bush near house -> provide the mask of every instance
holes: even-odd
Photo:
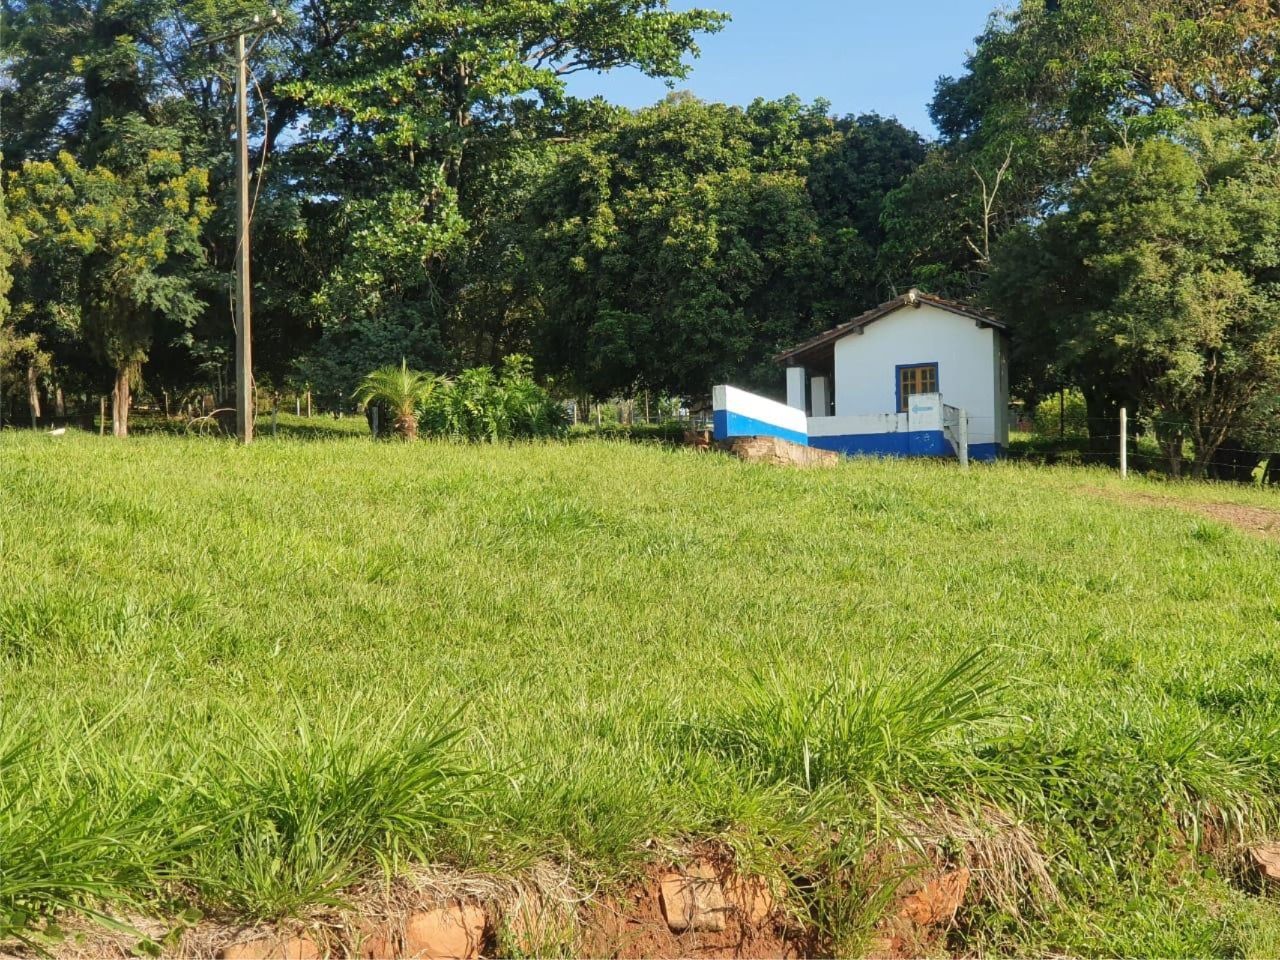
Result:
[[[1037,434],[1045,438],[1076,439],[1086,438],[1089,434],[1088,415],[1084,396],[1075,388],[1059,394],[1049,395],[1037,404],[1034,411],[1034,427]]]
[[[568,426],[563,407],[532,378],[532,359],[521,354],[506,357],[498,374],[488,367],[467,369],[422,404],[419,420],[426,435],[492,442],[508,440],[544,438],[564,435]]]

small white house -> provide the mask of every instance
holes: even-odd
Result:
[[[976,308],[912,290],[781,354],[777,361],[787,367],[787,406],[803,414],[807,444],[851,455],[944,456],[955,454],[959,438],[967,434],[969,457],[994,460],[1008,443],[1008,371],[1006,326]],[[716,433],[719,440],[754,430],[775,433],[774,426],[786,421],[788,439],[795,439],[794,414],[741,407],[742,392],[717,389]],[[962,412],[967,430],[960,429]]]

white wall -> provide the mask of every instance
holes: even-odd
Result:
[[[892,413],[897,410],[897,365],[938,363],[939,390],[945,404],[966,409],[970,417],[969,443],[1006,443],[1007,396],[997,396],[997,379],[1002,376],[1003,351],[998,330],[978,326],[976,321],[924,303],[918,307],[906,306],[868,325],[861,334],[850,334],[835,343],[835,409],[837,417]]]
[[[932,430],[941,430],[943,426],[942,397],[938,394],[921,394],[911,398],[909,412],[820,417],[809,418],[809,434],[813,437],[837,437],[844,436]]]

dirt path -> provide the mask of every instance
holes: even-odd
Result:
[[[1272,539],[1280,540],[1280,509],[1275,509],[1222,502],[1196,502],[1165,496],[1133,492],[1126,492],[1090,487],[1086,492],[1118,502],[1173,508],[1186,513],[1195,514],[1219,521],[1251,534]]]

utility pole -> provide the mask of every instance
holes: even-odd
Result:
[[[237,229],[235,299],[236,309],[236,429],[238,441],[245,444],[252,443],[254,431],[253,377],[252,373],[250,221],[247,85],[248,75],[246,34],[242,32],[236,36],[237,69],[236,76],[237,172],[236,178],[237,200]]]
[[[277,10],[273,10],[265,23],[255,15],[252,25],[207,41],[212,45],[234,38],[236,46],[236,155],[237,230],[234,301],[236,342],[235,356],[236,378],[236,429],[238,441],[245,444],[251,443],[254,435],[255,395],[252,362],[252,308],[250,238],[251,216],[248,134],[248,61],[262,35],[284,22]]]

